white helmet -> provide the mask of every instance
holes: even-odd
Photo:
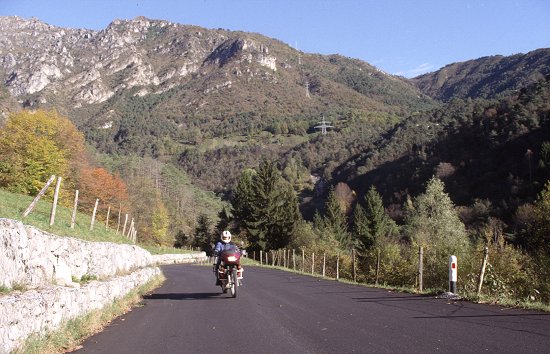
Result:
[[[223,231],[221,237],[221,241],[227,244],[228,243],[231,241],[231,236],[232,236],[230,232],[226,230],[227,231]]]

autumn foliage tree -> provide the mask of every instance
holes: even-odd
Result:
[[[35,112],[25,111],[11,114],[6,124],[0,131],[0,186],[11,191],[27,194],[36,194],[41,188],[50,175],[64,176],[66,188],[73,185],[79,177],[79,170],[86,160],[84,140],[83,136],[75,127],[70,120],[60,115],[55,111],[47,111],[39,110]]]
[[[93,207],[96,199],[100,199],[100,204],[102,209],[110,206],[118,208],[122,205],[123,209],[128,207],[128,194],[126,185],[123,180],[119,177],[110,173],[102,167],[85,167],[81,170],[78,185],[80,192],[80,198],[79,203],[83,209],[89,209]]]

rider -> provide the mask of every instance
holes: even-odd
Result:
[[[217,255],[223,251],[230,248],[231,247],[235,247],[235,245],[231,240],[232,236],[230,232],[226,230],[224,231],[223,231],[220,237],[220,241],[217,242],[214,249],[214,256],[218,258],[217,259],[215,268],[216,280],[216,285],[221,285],[221,282],[218,277],[218,270],[221,260],[221,258]]]

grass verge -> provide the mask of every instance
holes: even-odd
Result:
[[[110,225],[115,227],[115,229],[107,228],[104,222],[96,220],[93,230],[90,230],[91,218],[92,211],[77,212],[75,227],[70,229],[72,209],[61,205],[57,206],[54,226],[50,226],[50,215],[52,204],[45,197],[39,201],[34,209],[27,217],[23,218],[22,214],[32,201],[32,197],[19,194],[13,193],[0,189],[0,218],[5,218],[22,221],[26,225],[30,225],[47,232],[60,236],[68,236],[90,241],[97,241],[119,243],[132,243],[127,238],[116,232],[117,221],[111,212]],[[104,217],[102,214],[97,217]]]
[[[18,354],[31,354],[58,353],[67,352],[76,349],[87,338],[96,333],[102,331],[105,326],[117,317],[126,313],[141,303],[142,296],[159,287],[165,280],[164,276],[160,275],[142,286],[133,290],[123,298],[115,300],[112,304],[107,306],[100,310],[95,310],[84,316],[68,321],[58,330],[52,331],[40,336],[35,335],[28,338],[20,349],[14,352]]]
[[[280,266],[275,266],[263,264],[261,265],[256,261],[246,257],[242,265],[255,266],[276,269],[288,272],[329,280],[336,281],[348,284],[400,292],[434,296],[445,292],[440,289],[425,289],[420,293],[416,287],[396,286],[385,284],[381,284],[359,283],[349,279],[341,278],[337,280],[333,278],[324,277],[320,274],[313,274]],[[533,310],[545,312],[550,312],[550,305],[535,301],[521,301],[504,297],[496,297],[484,295],[478,296],[472,293],[458,293],[459,298],[470,302],[502,306],[512,308],[520,308],[529,310]]]

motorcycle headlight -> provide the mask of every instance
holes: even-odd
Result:
[[[228,255],[227,260],[231,262],[235,262],[237,260],[235,256],[229,256]]]

